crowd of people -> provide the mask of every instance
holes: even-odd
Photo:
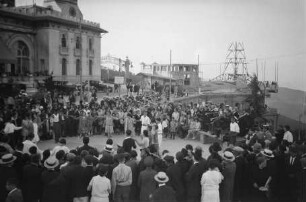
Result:
[[[0,138],[0,201],[51,202],[94,201],[147,201],[160,202],[169,201],[186,202],[250,201],[259,202],[263,201],[304,202],[306,198],[306,143],[294,141],[289,125],[272,134],[267,126],[252,126],[242,141],[233,141],[227,138],[219,139],[209,146],[209,154],[205,154],[201,146],[194,147],[189,144],[182,148],[177,148],[176,154],[171,154],[162,143],[163,138],[194,138],[199,130],[209,130],[210,113],[217,114],[213,118],[230,117],[229,134],[240,134],[239,126],[236,122],[241,113],[238,104],[233,108],[224,104],[202,103],[176,104],[165,102],[156,94],[139,95],[120,98],[106,98],[98,103],[93,99],[86,103],[81,102],[77,105],[72,102],[64,102],[60,96],[48,95],[40,100],[32,100],[21,98],[23,104],[18,104],[11,100],[1,104],[1,128],[3,132]],[[58,144],[54,149],[41,150],[36,143],[51,135]],[[96,148],[90,145],[90,135],[107,135],[105,148]],[[78,136],[83,139],[83,144],[76,148],[67,148],[65,137]],[[115,145],[112,138],[116,134],[126,135],[121,145]]]

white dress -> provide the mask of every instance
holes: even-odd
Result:
[[[109,197],[108,199],[109,194],[111,191],[111,187],[110,180],[104,176],[102,177],[98,175],[94,177],[93,177],[89,184],[89,187],[90,185],[92,191],[91,192],[92,198],[91,196],[90,202],[109,202]]]
[[[202,193],[201,202],[220,202],[219,189],[219,185],[221,182],[223,178],[222,174],[217,170],[209,170],[204,173],[203,173],[201,181],[202,191]]]
[[[33,122],[33,129],[34,137],[32,141],[35,143],[39,142],[40,140],[38,133],[38,127],[37,123]]]

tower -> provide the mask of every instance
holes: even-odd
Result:
[[[78,6],[78,1],[76,0],[44,0],[44,6],[47,7],[51,7],[51,8],[60,12],[68,16],[73,17],[80,19],[83,19],[83,15],[81,11]]]
[[[231,43],[228,49],[228,52],[224,66],[223,71],[220,75],[212,80],[231,81],[237,82],[235,81],[240,80],[247,82],[251,81],[251,76],[248,74],[246,58],[244,46],[244,44],[240,42],[235,42]]]

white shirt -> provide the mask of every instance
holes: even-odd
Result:
[[[158,123],[157,127],[158,125],[157,134],[161,135],[163,132],[163,127],[161,123]]]
[[[59,114],[53,114],[53,116],[51,116],[53,124],[54,123],[58,123],[59,121]]]
[[[70,152],[69,148],[67,146],[61,145],[57,145],[59,146],[55,146],[51,153],[52,155],[56,155],[57,152],[61,150],[63,150],[65,153],[66,154]]]
[[[290,144],[291,143],[293,142],[293,136],[291,132],[290,131],[286,131],[284,134],[283,140],[287,140]]]
[[[147,116],[143,116],[145,115],[141,116],[141,121],[143,126],[148,126],[151,122],[150,118]]]
[[[174,120],[178,121],[179,119],[179,113],[177,112],[173,112],[172,117]]]
[[[4,133],[7,134],[14,133],[15,129],[16,130],[22,129],[22,127],[17,127],[12,123],[8,122],[8,124],[7,122],[4,129]]]
[[[104,176],[102,177],[99,175],[97,175],[92,178],[89,184],[89,187],[91,187],[91,193],[92,197],[103,198],[108,198],[109,194],[111,191],[111,184],[109,179]]]
[[[232,123],[231,121],[230,126],[230,132],[233,132],[240,133],[240,129],[238,124],[236,122]]]
[[[29,149],[34,146],[35,147],[37,148],[37,153],[42,153],[42,151],[38,148],[36,144],[29,140],[25,140],[23,143],[24,147],[23,148],[23,153],[25,153],[30,154]]]

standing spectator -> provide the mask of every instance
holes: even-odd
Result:
[[[57,109],[55,109],[53,115],[52,113],[51,119],[52,121],[51,122],[53,123],[53,127],[54,135],[55,143],[58,143],[59,139],[61,136],[61,128],[60,119],[60,115]]]
[[[166,184],[169,180],[169,179],[165,172],[160,172],[156,174],[154,178],[159,185],[158,185],[159,187],[152,193],[151,198],[150,196],[152,202],[176,202],[175,196],[175,192],[171,187],[166,185]]]
[[[16,127],[14,123],[14,117],[10,117],[12,118],[6,123],[4,128],[4,132],[9,138],[9,143],[12,148],[15,148],[18,139],[16,135],[17,135],[16,130],[20,130],[23,128],[21,127]]]
[[[135,134],[135,130],[134,125],[135,121],[132,117],[131,113],[128,113],[126,118],[125,119],[124,124],[125,122],[124,126],[125,130],[124,129],[125,133],[128,129],[129,130],[131,131],[131,135],[134,136]]]
[[[162,145],[163,133],[163,128],[160,118],[159,118],[155,121],[157,121],[157,131],[158,145],[159,151],[163,150],[161,149]]]
[[[95,151],[94,152],[94,156],[98,157],[96,156],[98,156],[98,152],[97,149],[89,145],[90,139],[89,137],[83,137],[83,146],[77,148],[77,153],[80,155],[83,150],[86,150],[88,152],[91,150]]]
[[[231,118],[230,129],[230,138],[229,143],[233,145],[235,145],[236,141],[236,136],[240,133],[240,129],[238,124],[235,119],[235,117],[233,117]]]
[[[129,199],[130,187],[132,183],[132,172],[130,167],[125,165],[125,158],[124,154],[117,154],[117,159],[119,163],[119,165],[113,169],[112,176],[112,181],[111,181],[114,200],[116,202],[127,202]]]
[[[43,188],[42,198],[41,201],[44,202],[64,201],[65,201],[65,196],[64,191],[61,186],[57,186],[53,183],[57,178],[60,174],[58,170],[57,169],[59,165],[59,161],[54,157],[49,157],[44,163],[45,170],[42,172],[41,176],[41,180]]]
[[[290,126],[288,125],[287,124],[284,128],[285,133],[284,131],[283,141],[286,146],[288,146],[292,144],[293,142],[293,136],[291,132],[290,131]]]
[[[139,171],[137,159],[137,152],[134,150],[132,150],[128,155],[126,163],[126,165],[130,167],[132,171],[132,182],[130,194],[130,201],[135,201],[139,198],[138,195],[139,195],[138,192],[137,185],[138,181]]]
[[[221,185],[221,201],[224,202],[231,202],[233,199],[234,184],[236,168],[236,165],[234,161],[235,159],[235,157],[232,152],[228,151],[225,151],[223,155],[223,160],[222,165],[223,171],[222,169],[222,174],[224,177],[224,179]]]
[[[89,190],[87,191],[91,191],[91,197],[90,202],[109,202],[109,195],[111,192],[111,185],[110,181],[106,176],[108,169],[106,166],[100,165],[98,169],[98,175],[93,177],[90,182],[87,189]]]
[[[305,157],[301,159],[302,170],[300,171],[298,179],[299,179],[298,188],[298,202],[305,202],[306,200],[306,190],[305,192],[306,188],[306,157]]]
[[[223,176],[219,170],[220,164],[218,160],[214,159],[213,159],[208,162],[208,166],[209,170],[205,172],[202,176],[201,181],[202,191],[202,195],[201,202],[220,202],[219,185],[222,181],[223,180]]]
[[[179,202],[184,202],[185,200],[185,191],[183,177],[182,171],[180,167],[176,164],[174,164],[174,157],[170,156],[166,156],[164,159],[168,168],[167,169],[166,173],[169,178],[169,180],[168,185],[172,187],[175,192],[176,200]]]
[[[28,113],[27,113],[22,121],[22,132],[23,140],[25,140],[28,135],[29,134],[33,133],[33,123],[30,118],[30,114]]]
[[[2,156],[0,160],[0,201],[5,201],[6,198],[8,193],[6,187],[6,182],[11,178],[18,178],[17,173],[13,166],[16,159],[16,157],[11,154],[6,154]]]
[[[107,138],[111,138],[114,132],[114,121],[113,117],[110,112],[111,111],[107,111],[106,113],[105,122],[105,135],[109,137]]]
[[[39,199],[40,201],[42,195],[42,191],[41,174],[43,170],[40,166],[40,155],[38,154],[33,154],[35,155],[31,155],[30,164],[24,166],[23,171],[23,177],[22,182],[23,194],[25,202],[39,202]]]
[[[142,135],[144,131],[147,130],[148,130],[148,126],[150,125],[151,121],[149,117],[147,115],[147,111],[144,111],[144,113],[141,117],[141,122],[142,126],[141,129],[141,133]]]
[[[150,202],[149,197],[157,187],[157,185],[155,181],[154,182],[154,177],[157,173],[156,171],[152,169],[153,163],[153,158],[150,156],[149,156],[144,159],[144,164],[146,168],[146,169],[140,172],[138,180],[138,186],[140,189],[140,201],[145,202]]]
[[[18,186],[19,184],[18,180],[15,178],[11,178],[7,180],[6,187],[9,192],[6,199],[6,202],[23,202],[23,198],[22,193]]]
[[[135,150],[136,148],[135,140],[131,138],[131,130],[127,130],[126,132],[126,136],[128,136],[124,139],[123,144],[122,146],[125,152],[130,153],[133,147]]]

